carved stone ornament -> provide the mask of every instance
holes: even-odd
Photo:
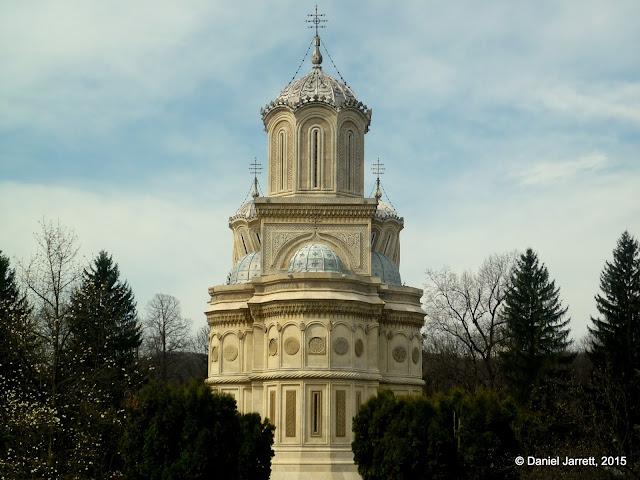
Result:
[[[268,352],[270,356],[274,356],[277,354],[278,350],[278,343],[276,338],[272,338],[269,342],[268,348]]]
[[[322,355],[326,353],[325,346],[325,339],[322,337],[314,337],[309,340],[309,354]]]
[[[219,357],[218,347],[213,347],[211,351],[211,358],[213,362],[217,362]]]
[[[395,361],[399,363],[403,363],[407,356],[407,349],[403,346],[397,346],[392,350],[392,355]]]
[[[357,357],[360,357],[362,354],[364,350],[364,345],[362,340],[361,339],[357,339],[355,343],[355,353]]]
[[[284,351],[289,355],[294,355],[299,351],[300,345],[300,344],[297,338],[293,337],[289,337],[285,339],[284,344]]]
[[[336,354],[340,355],[344,355],[348,352],[349,348],[349,343],[347,339],[343,337],[338,337],[333,343],[333,349]]]
[[[225,345],[223,352],[223,356],[225,360],[230,362],[235,360],[238,356],[238,350],[235,346],[231,345],[227,345],[226,347]]]
[[[418,364],[419,360],[420,354],[418,347],[414,347],[412,353],[412,359],[414,364]]]

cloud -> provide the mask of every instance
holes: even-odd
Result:
[[[208,298],[207,287],[223,283],[232,265],[230,251],[231,235],[225,228],[228,217],[234,206],[220,201],[218,205],[201,205],[185,200],[181,202],[147,195],[113,190],[99,193],[79,188],[0,182],[0,205],[15,207],[0,209],[0,249],[13,260],[28,259],[35,253],[36,244],[32,234],[39,231],[38,221],[42,219],[59,220],[64,225],[75,230],[81,245],[82,260],[88,264],[101,249],[107,250],[119,265],[122,278],[128,281],[136,297],[139,313],[144,314],[145,305],[155,293],[166,293],[175,296],[181,301],[184,315],[200,325],[204,322],[204,312]],[[21,213],[15,216],[15,208]]]
[[[633,83],[605,84],[595,84],[580,88],[572,85],[560,85],[535,92],[530,100],[529,107],[536,109],[544,109],[567,116],[571,116],[583,121],[592,120],[606,120],[610,119],[640,124],[640,82]]]
[[[594,153],[583,158],[574,161],[554,162],[544,161],[536,164],[522,172],[515,175],[518,179],[519,186],[547,186],[551,184],[556,184],[565,183],[572,180],[576,177],[601,171],[605,169],[609,164],[607,157],[601,153]]]

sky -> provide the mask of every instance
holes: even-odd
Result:
[[[596,312],[594,297],[599,292],[599,276],[623,231],[640,236],[640,1],[579,0],[522,2],[504,1],[409,1],[397,2],[340,0],[317,3],[327,22],[320,33],[338,72],[323,51],[325,73],[346,80],[360,101],[373,109],[371,129],[365,138],[366,192],[371,192],[375,179],[369,168],[378,157],[386,165],[382,182],[389,199],[405,221],[400,270],[405,284],[422,288],[426,269],[476,270],[489,255],[532,247],[547,267],[571,319],[572,338],[581,339]],[[53,220],[75,230],[80,242],[82,262],[88,263],[103,249],[112,254],[123,278],[132,286],[141,315],[156,292],[176,296],[195,328],[206,323],[207,287],[224,283],[231,264],[232,235],[227,223],[251,189],[250,161],[266,163],[267,141],[259,111],[291,81],[315,34],[305,23],[316,1],[78,1],[1,2],[0,13],[0,249],[15,264],[34,255],[40,220]],[[297,77],[311,71],[310,54]]]

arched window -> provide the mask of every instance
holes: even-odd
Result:
[[[319,185],[319,129],[314,129],[312,133],[312,184],[313,188],[317,188]]]
[[[285,189],[285,183],[284,179],[285,175],[285,160],[286,142],[285,131],[281,130],[278,136],[278,149],[277,153],[278,167],[279,174],[278,175],[277,189],[281,191]]]
[[[353,164],[355,156],[355,145],[353,132],[350,129],[347,133],[346,144],[346,169],[347,187],[347,191],[352,191],[353,185],[352,175],[353,173]]]

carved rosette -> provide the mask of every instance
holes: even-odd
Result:
[[[347,339],[343,337],[339,337],[333,341],[333,349],[336,354],[340,355],[344,355],[348,352],[349,348],[349,343]]]
[[[218,347],[213,347],[211,351],[211,358],[213,362],[217,362],[219,358],[219,356]]]
[[[412,353],[412,359],[414,364],[418,364],[420,356],[420,353],[418,347],[414,347]]]
[[[354,348],[356,356],[359,357],[361,356],[364,350],[364,345],[362,340],[361,339],[357,339],[355,343],[355,347]]]
[[[294,355],[299,351],[300,345],[300,344],[297,338],[293,337],[288,337],[284,342],[284,351],[289,355]]]
[[[230,362],[235,360],[238,356],[238,350],[235,346],[231,345],[226,345],[223,351],[223,356],[225,360]]]
[[[392,355],[395,361],[399,363],[400,363],[404,362],[407,356],[407,349],[403,346],[397,346],[392,350]]]
[[[270,356],[274,356],[277,354],[278,350],[278,342],[276,338],[272,338],[269,342],[268,348],[268,352]]]
[[[325,339],[322,337],[314,337],[309,340],[309,349],[308,347],[309,354],[319,355],[323,355],[326,353],[325,346]]]

